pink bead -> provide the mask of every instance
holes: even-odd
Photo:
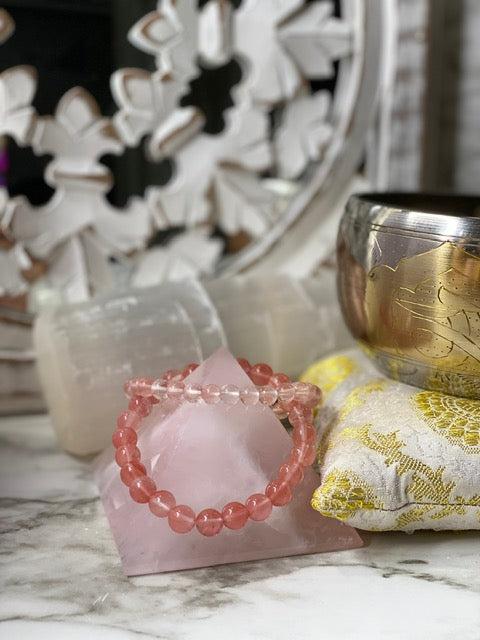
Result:
[[[195,521],[197,529],[201,534],[207,537],[212,537],[218,534],[223,527],[223,519],[221,513],[214,509],[208,508],[199,513]]]
[[[273,371],[270,366],[264,363],[260,363],[253,366],[250,370],[249,375],[252,381],[259,386],[263,386],[269,383],[269,381],[273,373]]]
[[[184,392],[185,385],[182,381],[178,381],[174,380],[169,382],[167,386],[167,396],[170,398],[177,399],[181,398]]]
[[[288,482],[291,487],[295,487],[303,480],[304,474],[303,467],[298,463],[290,462],[286,462],[279,468],[278,475],[281,480]]]
[[[145,503],[149,502],[150,497],[156,490],[156,486],[154,482],[150,477],[146,476],[141,476],[133,480],[134,481],[130,484],[129,491],[131,496],[134,501],[140,503]]]
[[[150,496],[149,502],[149,506],[150,510],[155,516],[163,518],[168,516],[169,511],[174,507],[176,503],[175,498],[171,492],[163,490],[159,490],[161,491],[157,491]]]
[[[151,389],[153,397],[158,400],[165,400],[167,397],[167,392],[168,382],[161,378],[153,381]]]
[[[152,406],[150,401],[146,398],[138,397],[140,396],[135,396],[130,400],[129,405],[129,410],[136,412],[140,416],[145,417],[149,415],[151,411]]]
[[[240,391],[240,399],[242,403],[246,406],[253,406],[259,402],[259,390],[256,388],[245,388]]]
[[[309,383],[305,382],[297,382],[295,385],[295,399],[303,404],[308,407],[313,408],[318,404],[321,398],[321,392],[319,388]]]
[[[289,412],[289,421],[293,427],[302,427],[307,425],[311,425],[313,421],[313,412],[311,408],[306,407],[296,401],[291,404]]]
[[[309,445],[305,443],[301,445],[293,448],[289,457],[289,462],[296,462],[300,463],[303,467],[307,467],[311,465],[315,461],[316,455],[316,450],[314,445]]]
[[[230,529],[235,530],[243,528],[247,522],[249,517],[249,512],[246,506],[239,502],[230,502],[222,509],[222,516],[225,526]]]
[[[217,385],[213,384],[209,384],[202,388],[202,397],[205,403],[213,405],[220,402],[220,389]]]
[[[121,479],[124,484],[129,487],[132,482],[138,477],[146,475],[146,469],[142,463],[138,462],[130,462],[121,467],[120,475]]]
[[[131,444],[135,445],[137,442],[137,434],[132,428],[127,427],[125,428],[120,428],[115,431],[112,437],[112,442],[115,448],[117,448],[123,445]]]
[[[179,380],[182,378],[182,374],[179,370],[173,369],[167,371],[167,372],[162,375],[163,379],[168,382],[173,380],[175,379]]]
[[[127,411],[119,415],[117,422],[117,426],[120,428],[128,428],[137,429],[140,424],[141,420],[140,416],[136,412]]]
[[[300,446],[303,442],[309,445],[315,444],[317,435],[315,429],[310,426],[302,426],[302,427],[294,429],[292,435],[293,441],[296,446]]]
[[[134,462],[139,461],[141,456],[140,451],[135,445],[123,445],[117,449],[115,455],[115,459],[118,465],[122,467],[129,462]]]
[[[194,383],[190,383],[185,385],[184,397],[188,402],[195,403],[201,399],[202,395],[202,388],[200,384]]]
[[[276,402],[278,397],[278,393],[276,389],[268,385],[266,385],[259,390],[259,397],[260,403],[268,406],[272,406]]]
[[[134,390],[136,379],[130,379],[125,382],[123,386],[124,392],[127,397],[132,397],[134,394]]]
[[[245,505],[249,513],[250,518],[255,521],[262,521],[266,519],[270,514],[272,510],[272,504],[269,498],[264,494],[254,494],[248,498]]]
[[[284,409],[283,405],[276,404],[273,408],[273,411],[278,419],[282,420],[288,417],[288,412]]]
[[[250,365],[249,361],[244,358],[237,358],[237,361],[238,363],[244,371],[248,374],[251,368],[251,363]]]
[[[285,374],[281,373],[274,373],[271,377],[269,383],[272,386],[277,389],[283,384],[287,384],[291,382],[290,378]]]
[[[278,390],[278,396],[280,401],[287,404],[293,400],[295,396],[295,386],[291,383],[282,383]]]
[[[195,363],[191,363],[185,367],[182,373],[182,377],[185,378],[198,368],[199,365]]]
[[[177,533],[187,533],[192,530],[195,525],[195,514],[191,508],[186,505],[177,505],[170,510],[167,517],[170,528]]]
[[[221,390],[220,397],[223,403],[230,405],[234,405],[238,403],[240,396],[240,392],[239,388],[235,385],[232,384],[222,385]]]
[[[143,397],[149,397],[152,395],[151,388],[154,379],[147,377],[142,378],[137,378],[135,384],[135,395]]]
[[[279,479],[273,479],[267,486],[265,491],[265,495],[269,498],[274,506],[283,506],[290,502],[292,498],[292,494],[290,486],[287,482]]]

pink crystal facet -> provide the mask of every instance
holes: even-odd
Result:
[[[120,472],[114,460],[114,448],[108,449],[96,461],[96,475],[100,492],[124,569],[128,576],[297,554],[353,548],[363,545],[355,530],[334,519],[326,518],[311,508],[311,496],[320,483],[319,476],[310,468],[304,468],[304,481],[293,489],[293,498],[286,506],[272,508],[271,502],[263,495],[262,500],[254,500],[248,497],[261,493],[287,459],[293,443],[287,432],[269,408],[258,403],[248,407],[241,401],[230,407],[222,403],[211,405],[204,402],[168,402],[154,406],[138,432],[138,445],[142,453],[143,475],[134,461],[125,463]],[[254,389],[241,367],[224,348],[203,363],[184,382],[218,386],[228,384]],[[209,539],[195,528],[195,516],[208,506],[222,514],[224,526],[220,534]],[[144,476],[146,467],[158,490],[150,496],[149,504],[134,503],[126,486],[139,474]],[[156,517],[152,508],[156,492],[171,492],[179,506],[188,505],[186,512],[166,502],[160,513],[168,509],[168,515]],[[248,506],[228,508],[233,503],[246,505],[248,499],[251,513],[267,519],[256,521],[250,516],[247,521]],[[188,533],[181,536],[169,527],[178,527]],[[307,445],[302,454],[310,453]]]

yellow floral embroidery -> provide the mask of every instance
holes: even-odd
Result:
[[[390,528],[393,530],[401,530],[409,527],[413,524],[417,522],[424,522],[424,516],[433,509],[433,506],[428,504],[423,505],[416,505],[396,518],[396,526]]]
[[[417,394],[412,398],[413,405],[423,421],[435,432],[447,438],[450,443],[460,447],[468,454],[480,454],[480,401],[452,396],[433,391],[425,391]]]
[[[325,479],[321,486],[315,491],[311,503],[314,509],[318,510],[323,515],[343,520],[350,518],[359,511],[382,509],[383,505],[379,499],[375,496],[373,489],[366,484],[361,478],[352,472],[333,470]]]
[[[301,380],[310,382],[319,386],[323,391],[325,395],[329,393],[355,371],[357,367],[356,363],[348,357],[340,355],[336,355],[318,362],[309,367],[301,377]]]
[[[412,474],[410,483],[406,491],[407,496],[412,499],[412,508],[396,517],[396,526],[389,529],[404,529],[416,522],[423,522],[426,515],[432,520],[438,520],[454,514],[464,515],[467,507],[480,507],[480,494],[468,498],[452,495],[456,485],[453,481],[446,482],[443,477],[444,467],[433,468],[420,460],[406,454],[401,449],[406,445],[398,437],[398,431],[385,433],[374,432],[371,425],[367,425],[345,429],[339,434],[343,441],[356,439],[369,449],[383,456],[386,466],[395,465],[396,474],[400,476],[408,472]],[[358,475],[349,471],[338,472],[334,471],[326,477],[325,481],[315,493],[311,504],[325,515],[332,515],[340,519],[348,519],[360,510],[382,509],[372,491],[364,496],[361,491],[366,485]],[[480,509],[478,515],[480,520]]]
[[[382,378],[378,378],[370,381],[354,389],[348,396],[343,406],[339,412],[339,420],[342,421],[349,415],[354,408],[364,405],[367,401],[367,396],[371,393],[384,390],[386,384],[386,380]]]

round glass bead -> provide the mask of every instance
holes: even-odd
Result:
[[[135,382],[135,395],[143,397],[148,397],[152,395],[151,388],[153,382],[152,378],[145,377],[141,378],[137,378]]]
[[[134,389],[135,387],[136,379],[130,379],[125,382],[123,386],[124,392],[127,397],[131,397],[136,394],[135,393]]]
[[[200,384],[194,383],[190,383],[185,385],[184,397],[188,402],[195,403],[201,399],[202,395],[202,388]]]
[[[270,366],[264,363],[260,363],[255,365],[250,369],[249,376],[254,383],[260,386],[263,386],[269,383],[269,381],[273,373],[273,371]]]
[[[230,502],[222,509],[222,516],[225,526],[230,529],[235,530],[243,528],[247,522],[249,517],[249,512],[246,506],[239,502]]]
[[[249,373],[251,368],[251,363],[250,365],[249,361],[244,358],[237,358],[237,361],[238,363],[241,367],[247,374]]]
[[[259,390],[259,397],[260,403],[265,405],[270,406],[274,405],[278,397],[278,393],[276,389],[268,385],[266,385]]]
[[[169,398],[178,399],[184,394],[185,384],[181,381],[174,380],[169,382],[167,386],[167,395]]]
[[[304,467],[308,467],[315,461],[316,455],[316,450],[314,445],[309,445],[303,442],[301,445],[293,448],[288,461],[298,462]]]
[[[146,469],[142,463],[138,462],[129,462],[122,466],[120,473],[121,480],[125,485],[129,487],[133,480],[141,476],[146,475]]]
[[[200,512],[196,518],[195,523],[198,531],[203,535],[207,537],[212,537],[218,534],[223,527],[223,520],[222,515],[219,511],[209,508]]]
[[[281,373],[276,373],[272,375],[270,379],[269,384],[278,389],[282,384],[290,383],[291,381],[289,377],[285,374]]]
[[[286,462],[279,468],[278,475],[281,480],[288,482],[291,487],[295,487],[302,481],[304,476],[304,472],[303,468],[300,463],[290,462]]]
[[[174,507],[176,503],[175,498],[171,492],[165,490],[161,490],[153,493],[150,497],[149,502],[149,506],[150,510],[155,516],[163,518],[168,516],[169,511]]]
[[[115,459],[118,465],[122,467],[129,462],[139,461],[141,457],[139,449],[135,445],[129,444],[131,445],[123,445],[118,448],[115,454]]]
[[[265,495],[269,498],[274,506],[283,506],[290,502],[292,498],[292,494],[290,484],[280,479],[273,479],[267,486],[265,491]]]
[[[304,426],[298,428],[294,428],[292,435],[293,441],[296,446],[300,446],[303,442],[309,445],[315,444],[317,435],[315,430],[313,427],[304,425]]]
[[[182,376],[182,374],[179,370],[173,369],[168,371],[163,375],[163,379],[168,382],[173,380],[176,379],[180,380]]]
[[[198,368],[199,365],[195,363],[191,363],[185,367],[182,373],[182,377],[185,378]]]
[[[171,509],[168,514],[168,522],[171,529],[177,533],[187,533],[193,529],[195,525],[195,514],[193,510],[186,505],[177,505]]]
[[[144,417],[148,416],[150,414],[152,406],[150,401],[146,398],[136,396],[130,399],[129,406],[129,410],[136,412],[139,416]]]
[[[257,404],[259,401],[259,390],[256,388],[245,388],[240,391],[240,399],[242,403],[246,406],[251,406]]]
[[[234,405],[238,403],[240,395],[240,390],[236,385],[230,384],[221,386],[220,396],[221,400],[226,404],[230,405]]]
[[[319,388],[307,382],[297,382],[295,385],[295,399],[299,401],[304,405],[308,407],[313,408],[318,404],[321,398],[321,393]]]
[[[266,519],[270,514],[272,510],[272,503],[268,497],[264,494],[252,494],[246,501],[245,505],[249,513],[250,518],[255,521],[262,521]]]
[[[121,414],[117,419],[117,424],[118,428],[129,428],[136,429],[140,426],[141,418],[136,412],[130,411],[126,411]]]
[[[288,404],[294,399],[295,395],[295,386],[291,383],[282,383],[278,390],[278,397],[281,402]]]
[[[165,400],[167,396],[167,392],[168,382],[163,379],[155,379],[152,384],[151,390],[153,397],[159,400]]]
[[[205,403],[213,405],[220,402],[220,389],[217,385],[213,384],[209,384],[202,388],[202,397]]]
[[[156,490],[156,486],[154,482],[150,477],[144,476],[140,476],[132,481],[130,485],[129,490],[131,496],[134,501],[140,503],[145,503],[149,502],[150,497]]]
[[[117,448],[123,445],[131,444],[135,445],[137,442],[137,433],[131,428],[127,427],[125,428],[118,428],[114,433],[112,437],[112,442],[115,448]]]

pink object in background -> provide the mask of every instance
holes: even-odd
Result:
[[[169,401],[153,408],[151,415],[144,419],[138,434],[143,463],[159,489],[173,492],[178,504],[187,504],[197,513],[207,508],[222,510],[226,504],[236,501],[243,503],[251,494],[263,492],[291,450],[291,439],[271,409],[258,404],[253,406],[197,403]],[[326,518],[314,511],[310,504],[312,494],[319,484],[319,476],[310,468],[306,469],[303,482],[294,489],[292,502],[283,507],[275,507],[266,521],[258,522],[250,521],[240,530],[223,529],[218,536],[204,537],[195,529],[186,534],[173,533],[165,518],[154,517],[147,505],[135,503],[120,478],[119,469],[114,459],[114,449],[110,446],[95,462],[96,476],[105,510],[127,575],[137,575],[252,560],[362,547],[362,540],[354,529],[333,519]],[[226,349],[221,348],[186,378],[191,383],[224,385],[230,383],[241,387],[254,386],[238,363]]]

